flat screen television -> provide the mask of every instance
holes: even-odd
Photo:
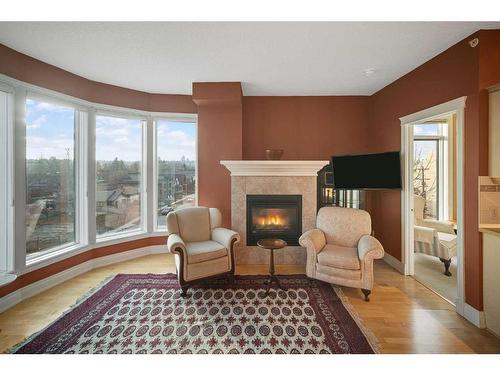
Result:
[[[333,180],[334,187],[337,189],[401,189],[401,177],[400,156],[399,152],[387,152],[383,153],[355,155],[332,156]]]

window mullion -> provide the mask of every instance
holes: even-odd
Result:
[[[156,172],[155,161],[155,141],[154,122],[152,117],[148,116],[146,123],[146,132],[145,130],[146,140],[144,146],[147,152],[144,152],[145,158],[143,165],[143,170],[145,170],[145,175],[142,179],[143,184],[145,183],[143,190],[145,196],[146,206],[144,211],[143,209],[144,219],[146,222],[146,232],[151,233],[156,229],[156,222],[155,205],[154,201],[156,188],[155,187],[155,176]]]
[[[95,134],[96,122],[96,110],[90,107],[88,114],[87,128],[86,131],[88,141],[87,142],[87,147],[83,156],[87,160],[86,173],[87,216],[86,218],[87,222],[88,237],[88,242],[91,246],[96,243],[96,152],[95,148],[96,142]]]

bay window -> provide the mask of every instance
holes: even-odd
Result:
[[[159,119],[155,121],[156,147],[156,184],[157,188],[156,193],[156,225],[158,229],[164,229],[166,225],[166,215],[171,211],[180,208],[192,206],[196,205],[196,122],[192,119]]]
[[[0,275],[43,267],[56,261],[93,248],[96,243],[110,242],[116,243],[127,238],[141,238],[157,232],[164,232],[166,214],[175,209],[197,204],[196,165],[197,150],[196,145],[197,130],[196,115],[190,114],[152,113],[91,103],[0,76],[0,175],[5,178],[0,182]]]
[[[107,115],[97,115],[95,131],[96,189],[95,193],[96,205],[96,236],[100,238],[132,232],[140,231],[144,228],[143,209],[143,147],[145,126],[146,120],[142,119],[118,117]]]

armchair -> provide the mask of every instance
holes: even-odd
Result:
[[[453,224],[449,222],[430,219],[424,217],[425,198],[414,194],[414,252],[430,255],[439,258],[444,265],[444,275],[449,276],[453,276],[449,269],[451,265],[452,258],[456,255],[456,236]]]
[[[322,207],[317,213],[317,228],[305,232],[299,239],[300,245],[306,247],[307,255],[306,272],[307,276],[327,282],[350,287],[361,288],[367,302],[369,300],[369,296],[373,287],[373,260],[384,257],[384,249],[378,240],[371,236],[371,219],[369,214],[365,211],[357,209],[336,207]]]
[[[210,278],[225,276],[231,280],[234,276],[234,256],[233,252],[234,244],[240,240],[239,233],[221,227],[221,213],[217,208],[197,207],[191,207],[170,212],[166,219],[168,234],[167,246],[169,251],[175,255],[175,260],[178,280],[182,291],[181,296],[186,298],[188,287]]]

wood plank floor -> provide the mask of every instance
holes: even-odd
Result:
[[[376,334],[382,353],[500,353],[500,340],[487,331],[479,329],[455,313],[453,307],[428,289],[410,277],[404,277],[380,260],[375,266],[375,276],[376,284],[369,303],[363,301],[361,292],[357,289],[342,288],[345,294],[367,328]],[[81,297],[108,277],[120,273],[160,273],[175,272],[173,257],[167,254],[158,254],[144,257],[96,269],[76,277],[20,303],[0,315],[0,353],[21,341],[26,337],[42,329],[58,317]],[[237,274],[265,274],[268,266],[241,266],[237,268]],[[287,274],[304,273],[304,268],[296,266],[277,266],[277,273]]]

